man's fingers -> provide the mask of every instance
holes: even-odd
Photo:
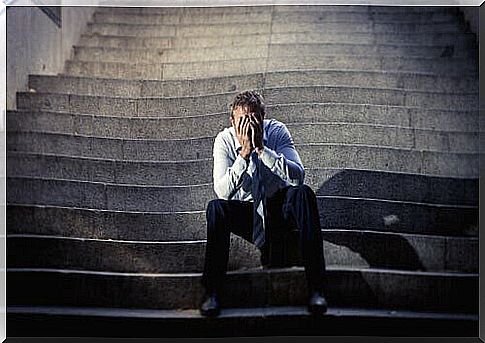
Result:
[[[237,132],[238,130],[237,134],[241,134],[240,133],[242,129],[243,117],[239,117],[237,127],[238,128]]]
[[[243,131],[243,135],[246,136],[248,135],[248,133],[250,125],[249,118],[245,117],[244,118]]]

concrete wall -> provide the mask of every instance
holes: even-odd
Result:
[[[7,109],[15,109],[15,103],[16,91],[27,91],[29,74],[46,74],[55,75],[63,70],[65,61],[70,57],[72,46],[77,43],[81,33],[92,16],[96,7],[63,7],[61,11],[62,21],[61,29],[44,13],[37,7],[8,7],[7,12]]]
[[[476,40],[478,44],[479,38],[479,7],[477,6],[463,6],[459,7],[459,8],[462,13],[463,13],[465,21],[469,23],[471,31],[476,34]]]

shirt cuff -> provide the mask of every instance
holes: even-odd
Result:
[[[242,156],[238,154],[233,164],[232,168],[235,174],[239,177],[245,172],[248,166],[248,163]]]
[[[274,166],[278,158],[278,156],[275,151],[272,150],[266,147],[264,147],[262,152],[259,157],[260,157],[261,161],[269,168],[272,169]]]

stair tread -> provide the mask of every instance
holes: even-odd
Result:
[[[7,306],[7,313],[16,314],[35,314],[88,316],[124,318],[128,317],[137,318],[158,318],[163,319],[176,318],[191,319],[204,318],[199,313],[198,309],[143,309],[121,308],[89,307],[53,306]],[[335,307],[329,307],[328,311],[324,316],[336,316],[340,317],[367,316],[379,318],[387,317],[398,318],[417,318],[438,319],[467,320],[478,321],[478,314],[419,311],[375,309],[361,308]],[[222,308],[221,313],[219,318],[242,317],[258,317],[293,316],[308,317],[309,313],[305,306],[270,306],[262,308]]]
[[[162,273],[130,272],[108,271],[85,270],[75,269],[51,268],[10,268],[6,267],[6,272],[25,273],[42,273],[71,274],[104,276],[135,277],[158,278],[168,277],[169,278],[194,278],[202,275],[201,272]],[[372,267],[367,268],[346,266],[330,266],[326,269],[329,273],[336,272],[367,274],[411,275],[411,276],[434,277],[465,278],[478,278],[480,273],[466,273],[458,271],[412,271]],[[304,271],[304,267],[300,266],[291,266],[293,267],[273,268],[263,268],[259,267],[240,270],[228,271],[226,275],[248,275],[288,273],[300,273]]]

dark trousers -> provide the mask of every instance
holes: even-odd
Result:
[[[300,250],[305,270],[309,291],[323,291],[325,279],[325,264],[323,252],[323,244],[316,198],[315,194],[311,188],[306,185],[292,186],[281,189],[273,196],[267,199],[267,211],[265,237],[265,243],[262,248],[262,255],[270,243],[280,235],[288,232],[293,228],[298,228],[300,241]],[[209,202],[206,210],[207,224],[207,241],[203,276],[202,283],[208,292],[219,291],[226,273],[229,253],[231,232],[252,243],[253,225],[253,203],[244,201],[216,199]]]

